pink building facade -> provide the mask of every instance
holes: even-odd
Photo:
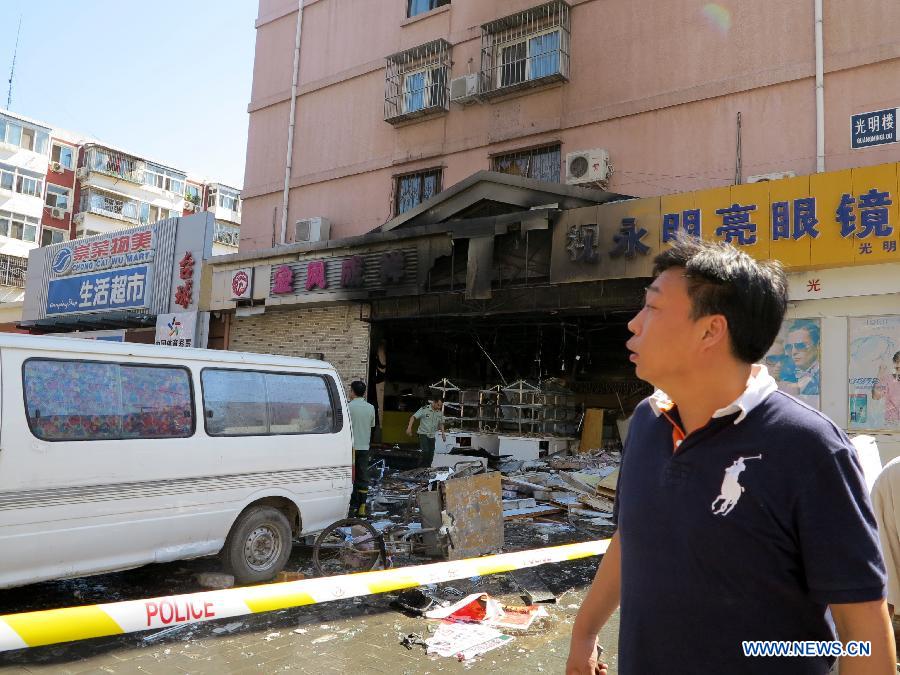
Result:
[[[611,172],[600,185],[613,193],[643,197],[725,186],[772,174],[806,174],[899,160],[900,144],[890,143],[853,150],[853,115],[900,107],[900,4],[889,0],[822,0],[822,53],[817,61],[816,1],[740,0],[636,3],[631,0],[571,0],[549,3],[525,0],[306,0],[303,5],[286,227],[282,223],[298,11],[297,0],[260,0],[245,179],[242,253],[297,240],[296,221],[322,217],[331,224],[326,238],[341,238],[369,232],[430,195],[486,168],[566,183],[568,153],[605,149]],[[817,110],[817,63],[821,63],[823,97]],[[471,74],[470,84],[455,82]]]

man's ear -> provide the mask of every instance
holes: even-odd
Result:
[[[704,332],[702,338],[704,348],[711,348],[729,340],[729,331],[727,319],[722,314],[716,314],[705,317],[705,323]]]

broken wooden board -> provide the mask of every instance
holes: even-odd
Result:
[[[579,500],[582,495],[570,493],[564,495],[557,493],[549,500],[554,504],[566,508],[569,506],[580,504]]]
[[[504,543],[504,535],[501,490],[501,476],[498,471],[461,478],[452,478],[440,484],[439,489],[443,499],[443,507],[452,522],[452,544],[448,556],[449,560],[459,560],[500,551]]]
[[[504,512],[525,508],[529,508],[537,506],[535,498],[530,498],[504,499],[502,503]]]
[[[503,512],[503,520],[509,520],[525,518],[530,518],[536,516],[544,516],[553,514],[562,513],[563,509],[558,507],[546,505],[539,505],[534,507],[518,509]]]
[[[578,501],[594,510],[606,512],[611,511],[613,505],[605,498],[587,495],[581,494],[583,495],[578,495],[577,500]]]
[[[616,489],[619,475],[619,469],[617,469],[600,481],[596,487],[601,488],[611,491],[614,493]]]
[[[585,412],[583,428],[579,448],[579,453],[585,453],[602,447],[602,440],[604,416],[604,410],[596,408],[588,408]]]
[[[613,489],[609,489],[602,487],[597,486],[596,494],[607,497],[615,500],[616,495],[616,491]]]
[[[595,487],[581,480],[573,474],[571,473],[560,471],[558,475],[570,488],[580,493],[594,494]]]

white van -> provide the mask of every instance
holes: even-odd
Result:
[[[350,424],[344,392],[334,367],[320,361],[243,353],[0,333],[0,588],[127,569],[147,564],[221,553],[225,565],[241,584],[271,580],[283,567],[291,552],[292,538],[315,532],[345,516],[352,488]]]

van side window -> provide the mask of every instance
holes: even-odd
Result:
[[[32,433],[41,440],[56,441],[179,438],[192,436],[194,427],[194,414],[189,370],[184,368],[69,360],[28,359],[23,366],[23,375],[26,415]]]
[[[204,369],[201,374],[204,408],[207,433],[214,436],[225,435],[264,435],[268,433],[267,412],[265,383],[263,374],[255,371],[231,371]]]
[[[332,397],[325,379],[320,376],[238,370],[204,369],[201,374],[207,433],[212,436],[333,433],[335,420]]]

